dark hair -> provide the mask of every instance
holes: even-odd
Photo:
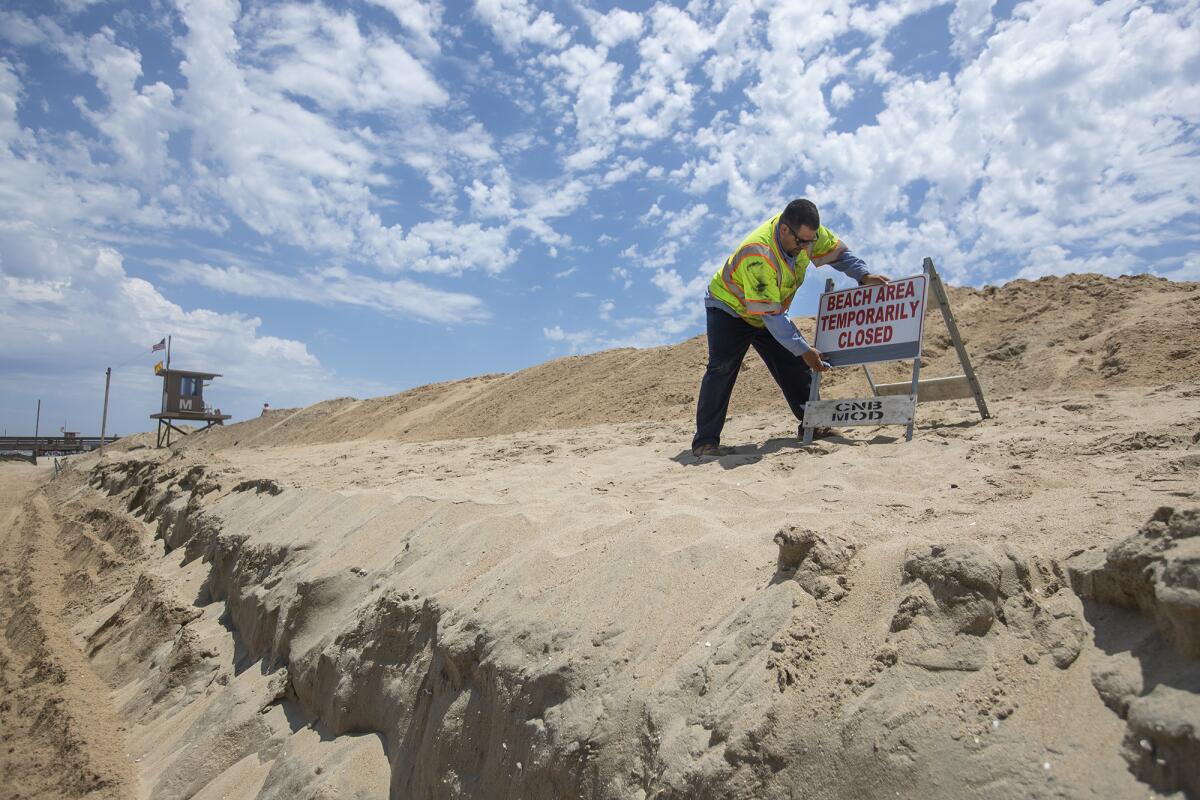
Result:
[[[820,227],[820,214],[814,203],[806,199],[795,199],[788,204],[781,216],[782,221],[794,229],[805,225],[815,231]]]

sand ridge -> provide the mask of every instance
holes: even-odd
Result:
[[[555,360],[513,374],[484,376],[421,387],[392,396],[360,400],[340,398],[302,409],[280,409],[194,441],[208,452],[238,445],[282,446],[368,439],[419,441],[452,439],[640,421],[664,421],[691,417],[706,357],[705,338],[701,336],[668,347],[616,350]],[[1007,397],[1026,391],[1086,391],[1131,386],[1155,386],[1165,381],[1200,381],[1200,285],[1141,276],[1112,279],[1096,275],[1073,275],[1015,282],[979,290],[950,286],[950,301],[976,369],[990,397]],[[729,411],[733,415],[779,408],[779,393],[761,362],[752,352],[746,359]],[[961,370],[941,316],[931,302],[927,315],[923,373],[931,377],[959,374]],[[868,389],[861,369],[841,369],[826,376],[824,385],[827,396],[862,396]],[[903,380],[911,376],[911,366],[891,363],[875,367],[879,381]],[[798,325],[812,339],[813,318],[802,318]]]

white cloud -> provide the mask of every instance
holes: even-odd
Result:
[[[980,47],[993,26],[992,9],[996,0],[957,0],[949,20],[949,25],[953,40],[952,48],[955,54],[961,58],[972,57],[977,54]]]
[[[1200,281],[1200,253],[1194,252],[1179,260],[1179,264],[1173,264],[1159,273],[1164,277],[1178,281]]]
[[[385,8],[392,13],[397,20],[412,36],[415,47],[423,54],[435,55],[441,51],[436,38],[442,26],[443,8],[439,2],[423,2],[419,0],[366,0],[372,4]]]
[[[355,274],[343,267],[332,267],[291,275],[240,266],[218,267],[207,264],[184,261],[167,268],[173,281],[194,283],[241,296],[277,298],[324,305],[341,304],[373,309],[390,315],[438,322],[486,320],[491,316],[479,298],[466,294],[436,290],[409,280],[384,281]]]
[[[708,281],[699,276],[686,283],[676,270],[657,270],[650,281],[665,294],[667,298],[656,308],[659,314],[670,314],[678,311],[686,305],[697,306]]]
[[[709,206],[702,202],[673,211],[663,211],[656,203],[646,215],[642,218],[643,222],[652,222],[657,229],[678,234],[688,239],[702,228],[703,223],[710,213]]]
[[[759,4],[753,0],[736,0],[730,3],[725,15],[715,28],[712,43],[714,54],[705,65],[705,70],[712,82],[711,90],[719,93],[732,83],[738,80],[756,60],[757,47],[755,40],[758,28],[754,15]]]
[[[475,12],[492,30],[500,46],[507,50],[517,50],[527,43],[554,49],[565,47],[569,40],[568,34],[549,11],[536,12],[526,0],[475,0]]]
[[[558,325],[543,329],[543,337],[549,341],[564,343],[568,348],[568,352],[573,354],[586,350],[589,342],[595,338],[595,334],[591,331],[584,331],[568,332]]]
[[[193,130],[192,147],[196,183],[205,191],[217,196],[252,228],[264,236],[280,236],[305,247],[345,252],[355,244],[354,222],[362,217],[361,203],[368,197],[362,185],[370,176],[374,160],[372,153],[352,132],[340,130],[332,121],[256,83],[256,72],[243,70],[236,60],[242,46],[233,32],[237,17],[237,5],[227,2],[204,4],[179,0],[187,33],[178,43],[185,56],[180,68],[188,82],[181,105]]]
[[[500,273],[516,260],[517,252],[507,247],[508,232],[503,228],[485,228],[477,223],[452,220],[418,223],[405,235],[397,227],[376,229],[368,243],[371,250],[377,254],[376,266],[388,270],[402,270],[448,274],[457,274],[470,270],[479,270],[490,273]]]
[[[1119,247],[1111,254],[1083,259],[1071,257],[1067,250],[1056,245],[1049,245],[1025,256],[1015,277],[1020,279],[1035,280],[1044,276],[1072,273],[1098,273],[1112,277],[1136,271],[1130,268],[1139,263],[1138,255],[1125,247]]]
[[[496,166],[491,173],[492,182],[489,186],[476,177],[464,191],[471,201],[472,213],[475,217],[509,219],[514,215],[514,195],[510,175],[503,166]]]
[[[645,348],[675,343],[691,329],[701,317],[697,314],[686,316],[602,318],[618,331],[612,334],[586,329],[569,331],[557,326],[543,330],[544,337],[551,341],[564,343],[571,354],[580,354],[615,348]]]
[[[387,185],[381,174],[392,152],[427,179],[434,194],[447,200],[457,192],[456,171],[497,159],[488,135],[475,121],[466,120],[460,130],[447,131],[420,116],[417,105],[442,102],[446,95],[397,43],[360,35],[355,19],[317,6],[284,6],[266,10],[245,22],[256,35],[255,46],[266,69],[240,64],[241,45],[235,34],[236,6],[229,3],[202,5],[179,1],[188,33],[179,43],[186,58],[181,68],[188,81],[181,108],[192,126],[195,180],[200,187],[218,197],[255,231],[312,249],[357,258],[384,268],[454,273],[469,269],[498,271],[512,263],[516,254],[506,246],[507,230],[466,224],[456,234],[450,221],[417,222],[408,232],[382,222],[374,187]],[[370,129],[339,126],[332,112],[377,110],[388,106],[408,116],[384,137]],[[287,97],[293,91],[309,97],[329,114],[318,113]]]
[[[867,34],[876,39],[882,39],[904,20],[944,4],[945,0],[886,0],[869,7],[856,5],[849,8],[848,20],[850,26]],[[836,3],[833,10],[835,16],[840,19],[844,19],[848,4]]]
[[[56,0],[57,4],[69,13],[78,13],[84,11],[92,6],[107,2],[107,0]]]
[[[547,59],[547,64],[559,70],[559,80],[564,90],[575,95],[573,110],[576,133],[576,144],[564,163],[569,171],[589,170],[606,158],[616,145],[617,133],[612,113],[612,102],[622,70],[620,65],[607,60],[607,49],[603,46],[592,48],[575,45]]]
[[[6,148],[17,141],[22,134],[17,119],[17,111],[22,92],[21,83],[12,66],[8,61],[0,58],[0,143]]]
[[[697,87],[687,80],[688,73],[712,42],[712,34],[704,29],[685,11],[659,4],[650,13],[652,33],[638,43],[641,62],[632,84],[633,99],[616,106],[615,113],[622,122],[620,128],[623,135],[636,138],[657,139],[667,135],[689,116]]]
[[[1009,253],[1022,257],[1053,245],[1075,249],[1088,259],[1108,257],[1114,243],[1095,236],[1096,229],[1137,230],[1143,247],[1171,237],[1175,220],[1195,210],[1200,170],[1186,143],[1186,127],[1200,121],[1200,88],[1184,76],[1189,29],[1172,17],[1132,3],[1107,3],[1097,7],[1078,0],[1072,3],[1032,3],[1022,6],[1020,17],[1002,26],[978,58],[953,81],[913,82],[894,87],[879,125],[844,140],[846,147],[827,149],[831,181],[863,230],[872,233],[879,220],[900,206],[893,188],[920,178],[933,183],[925,201],[929,219],[950,222],[953,240],[974,242],[957,263],[974,265],[980,278],[1005,264]],[[920,229],[899,238],[915,264]],[[1113,202],[1118,198],[1137,198],[1135,202]]]
[[[599,43],[605,47],[611,48],[629,39],[635,39],[641,34],[643,27],[643,18],[640,14],[620,9],[614,9],[603,15],[593,12],[586,13],[592,34]]]
[[[336,12],[320,4],[264,6],[242,20],[242,28],[253,32],[249,54],[263,74],[254,76],[263,88],[309,98],[322,108],[331,111],[381,112],[397,117],[407,117],[415,107],[444,105],[449,96],[429,72],[400,43],[380,34],[362,34],[356,16],[348,12]]]
[[[648,163],[641,157],[632,159],[618,159],[617,164],[606,171],[601,180],[602,185],[608,187],[624,181],[641,173],[648,174]]]
[[[513,226],[527,229],[547,245],[562,245],[569,241],[568,237],[553,230],[548,221],[564,217],[572,213],[584,205],[591,191],[587,183],[574,177],[553,185],[532,184],[524,189],[524,200],[529,203],[517,213],[513,220]]]
[[[144,182],[162,179],[169,172],[167,142],[172,129],[176,127],[173,90],[163,82],[157,82],[137,88],[137,83],[142,74],[140,54],[116,44],[112,30],[104,30],[87,39],[82,51],[84,63],[107,98],[108,107],[100,110],[90,109],[82,99],[75,100],[84,117],[107,136],[120,167],[115,171],[124,178]]]
[[[843,81],[836,84],[830,91],[830,103],[832,107],[839,110],[843,108],[851,102],[856,94],[854,90],[847,82]]]
[[[47,37],[43,28],[23,13],[14,11],[0,10],[0,38],[19,46],[29,46],[43,43]]]
[[[9,239],[23,231],[38,232],[53,229],[99,229],[115,224],[156,227],[179,224],[210,230],[223,228],[218,216],[196,212],[194,199],[168,187],[154,196],[144,196],[138,191],[171,164],[161,148],[161,139],[150,130],[139,130],[140,123],[153,117],[142,102],[146,94],[113,92],[124,99],[95,114],[93,119],[110,133],[111,147],[76,136],[59,136],[51,132],[22,128],[17,115],[25,93],[10,63],[0,58],[0,215],[9,221]],[[95,159],[93,149],[109,159],[109,164]]]

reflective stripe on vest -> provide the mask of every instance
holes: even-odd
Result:
[[[812,244],[807,247],[810,263],[816,266],[824,266],[838,260],[843,255],[847,248],[839,240],[835,238],[833,247],[823,255],[817,256],[812,256]]]
[[[782,292],[782,274],[772,251],[769,246],[758,244],[745,244],[728,258],[720,274],[725,287],[749,314],[758,315],[776,313],[782,309],[781,305],[776,303],[747,300],[743,288],[735,281],[735,272],[745,258],[756,257],[761,258],[767,262],[775,272],[778,289]]]

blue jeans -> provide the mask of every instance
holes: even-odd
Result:
[[[739,370],[749,347],[754,347],[783,393],[796,419],[802,421],[811,383],[811,371],[801,358],[793,354],[777,341],[767,329],[752,326],[740,318],[711,307],[706,309],[707,319],[708,364],[701,384],[697,407],[697,421],[693,447],[703,444],[718,444]]]

